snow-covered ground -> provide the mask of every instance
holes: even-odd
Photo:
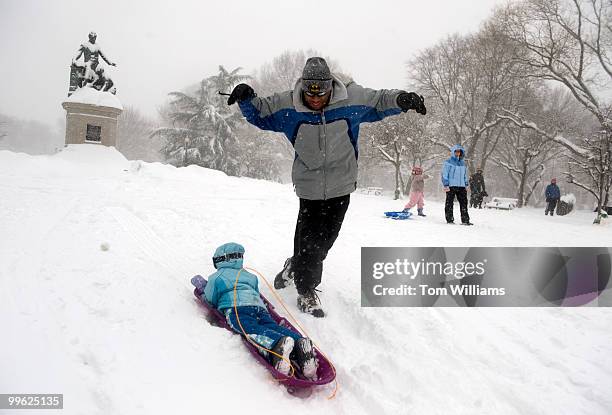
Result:
[[[360,247],[369,246],[609,246],[612,241],[611,225],[592,226],[593,212],[575,212],[566,217],[544,217],[542,210],[471,211],[474,227],[446,226],[441,203],[426,204],[427,218],[396,222],[381,217],[381,211],[401,209],[403,203],[380,197],[355,194],[340,235],[325,264],[321,297],[328,316],[321,320],[299,314],[303,326],[335,363],[339,375],[337,398],[328,401],[332,386],[317,389],[308,399],[295,397],[272,381],[268,373],[252,359],[237,336],[208,324],[189,283],[191,275],[212,273],[211,255],[218,245],[232,240],[246,245],[245,263],[271,280],[291,252],[298,203],[291,186],[227,176],[220,172],[194,167],[182,168],[128,161],[112,148],[77,144],[52,157],[0,152],[0,393],[64,393],[64,414],[304,414],[612,414],[612,310],[603,308],[447,309],[429,308],[366,309],[360,307]],[[280,291],[291,310],[297,315],[294,290]]]

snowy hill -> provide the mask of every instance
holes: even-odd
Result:
[[[594,308],[570,309],[366,309],[360,307],[360,247],[369,246],[608,246],[612,240],[610,226],[592,226],[593,212],[576,212],[566,217],[544,217],[542,210],[471,211],[474,227],[446,226],[441,203],[427,203],[428,217],[398,223],[381,217],[383,210],[401,209],[402,204],[383,197],[354,194],[341,234],[325,264],[321,298],[328,315],[324,320],[300,315],[304,327],[337,366],[339,390],[335,399],[328,400],[332,387],[319,388],[307,400],[291,396],[252,359],[237,336],[208,324],[193,295],[189,280],[192,275],[212,273],[211,255],[218,245],[232,240],[246,246],[245,263],[271,280],[290,254],[298,203],[291,186],[227,176],[220,172],[194,167],[183,168],[128,161],[112,148],[71,145],[55,156],[36,156],[0,151],[0,323],[4,334],[0,343],[0,392],[64,393],[64,414],[202,414],[206,413],[299,414],[612,414],[611,310]],[[297,316],[294,290],[281,291],[282,297]]]

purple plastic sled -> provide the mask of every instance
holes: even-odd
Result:
[[[253,345],[243,336],[241,336],[246,346],[256,360],[261,364],[272,374],[274,378],[287,387],[293,389],[301,389],[310,388],[317,385],[324,385],[332,382],[335,378],[335,373],[329,361],[315,348],[316,357],[318,361],[317,380],[313,381],[304,378],[301,374],[296,371],[293,377],[284,375],[276,370],[259,352],[257,348]],[[191,279],[191,283],[195,286],[194,294],[200,302],[216,320],[219,326],[223,327],[232,332],[237,334],[228,324],[224,315],[208,303],[203,293],[207,282],[202,276],[196,275]],[[260,295],[266,306],[271,316],[277,323],[294,331],[300,333],[288,320],[276,313],[275,308],[263,295]],[[292,363],[294,368],[298,365]]]

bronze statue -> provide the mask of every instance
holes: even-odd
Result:
[[[98,44],[96,44],[97,34],[91,31],[88,36],[89,38],[88,42],[81,44],[75,56],[72,61],[70,79],[69,96],[78,88],[90,85],[94,88],[101,91],[109,91],[115,95],[117,89],[113,87],[114,83],[99,61],[100,56],[109,66],[116,66],[116,63],[112,62],[107,58]],[[83,55],[83,63],[77,62]]]

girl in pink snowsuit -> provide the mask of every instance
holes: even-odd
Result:
[[[406,205],[404,209],[405,212],[409,211],[413,206],[417,205],[418,216],[427,216],[423,213],[424,201],[424,180],[429,177],[422,175],[423,171],[421,167],[415,166],[412,170],[412,181],[410,190],[409,201]]]

